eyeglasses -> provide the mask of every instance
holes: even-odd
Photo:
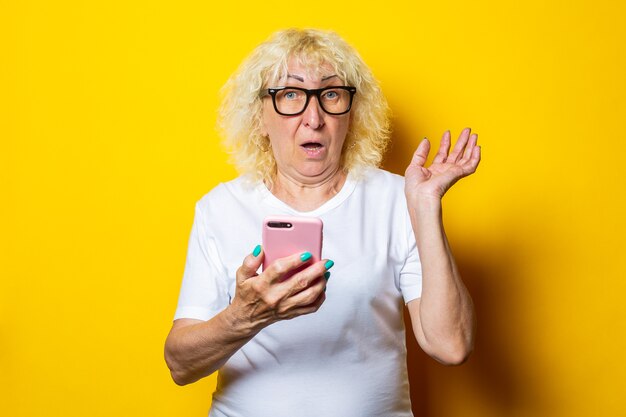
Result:
[[[296,87],[282,87],[270,88],[263,91],[261,97],[268,95],[272,97],[273,106],[276,112],[281,115],[288,116],[292,116],[300,114],[304,112],[310,100],[311,96],[316,96],[321,107],[326,113],[333,115],[339,115],[344,114],[350,111],[356,88],[347,86],[334,86],[317,89],[307,89]]]

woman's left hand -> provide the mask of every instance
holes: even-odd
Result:
[[[477,144],[477,134],[470,134],[471,128],[466,128],[461,133],[450,155],[448,155],[451,143],[451,136],[449,131],[445,132],[442,138],[439,150],[432,163],[429,167],[425,167],[430,148],[430,142],[426,139],[422,140],[414,154],[411,162],[405,172],[405,193],[408,200],[413,201],[423,198],[434,199],[441,199],[450,187],[460,179],[475,172],[480,161],[481,155],[480,148]]]

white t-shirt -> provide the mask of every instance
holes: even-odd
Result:
[[[350,175],[339,193],[317,209],[309,212],[298,212],[278,199],[261,183],[249,183],[241,177],[219,185],[197,203],[182,286],[175,318],[209,319],[227,307],[235,292],[235,275],[243,260],[261,241],[262,219],[269,215],[313,216],[320,218],[324,223],[322,257],[335,261],[327,287],[326,300],[316,313],[269,325],[232,356],[219,371],[218,386],[213,396],[210,417],[399,417],[412,416],[406,365],[405,329],[403,319],[403,303],[421,297],[421,267],[405,200],[403,177],[378,169],[369,169],[364,178],[355,181]]]

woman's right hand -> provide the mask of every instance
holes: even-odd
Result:
[[[238,319],[248,324],[253,330],[259,330],[277,321],[290,319],[317,311],[325,300],[325,290],[327,281],[330,274],[326,269],[334,265],[332,261],[322,260],[313,264],[284,280],[285,275],[307,263],[311,263],[309,253],[296,254],[276,260],[259,275],[257,271],[263,262],[264,254],[262,249],[257,255],[251,254],[246,257],[236,274],[236,292],[230,307],[232,312]]]
[[[218,314],[207,321],[188,319],[176,319],[166,341],[165,352],[166,361],[175,382],[180,385],[188,384],[211,374],[220,368],[236,352],[266,326],[280,320],[285,320],[317,311],[326,298],[324,292],[332,261],[324,260],[314,263],[298,254],[276,260],[261,275],[256,272],[262,264],[264,256],[263,252],[255,250],[256,256],[249,254],[236,274],[236,292],[231,304]],[[297,268],[309,264],[306,268],[285,280],[285,275]]]

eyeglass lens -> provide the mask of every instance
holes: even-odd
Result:
[[[276,92],[275,99],[276,107],[280,113],[289,114],[296,114],[303,111],[307,102],[307,95],[305,91],[294,89],[285,88]],[[329,113],[342,113],[347,111],[350,106],[351,100],[351,93],[344,89],[327,88],[318,95],[320,104],[323,110]]]

